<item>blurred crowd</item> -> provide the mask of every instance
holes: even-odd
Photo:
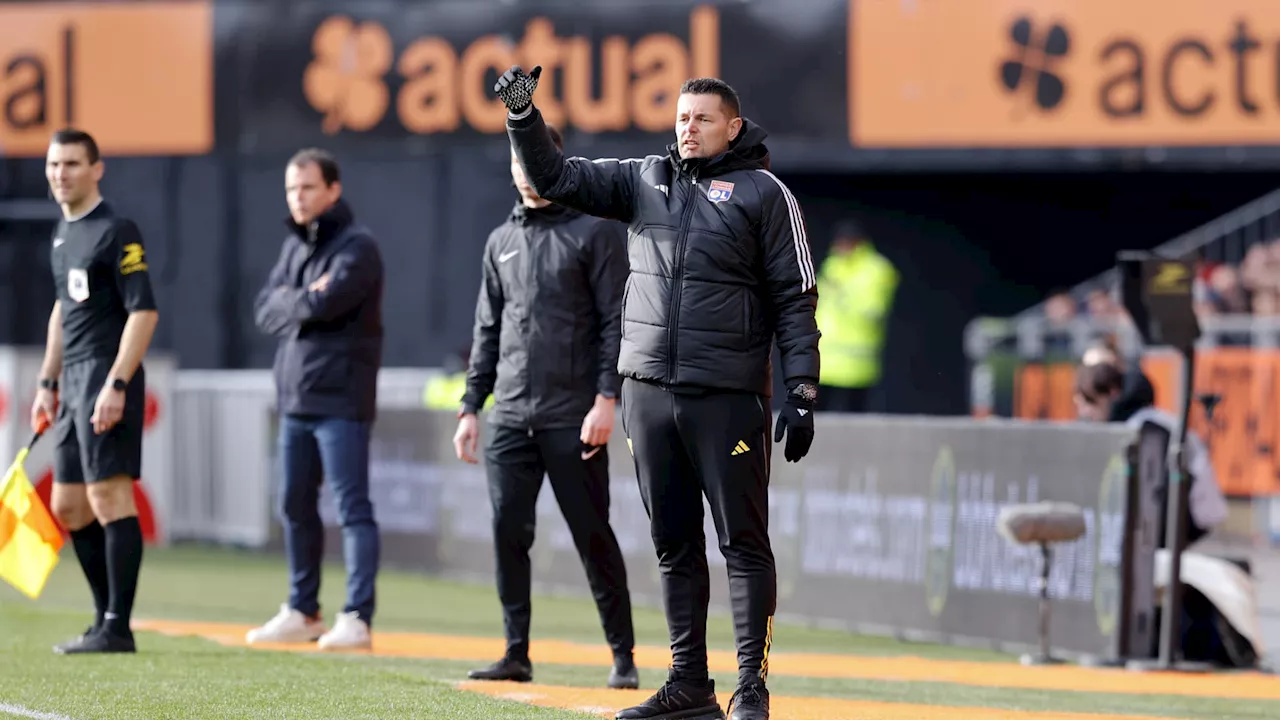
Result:
[[[1195,311],[1200,318],[1230,315],[1280,316],[1280,239],[1251,245],[1239,264],[1203,260],[1198,262],[1193,288]],[[1075,319],[1126,321],[1127,313],[1113,295],[1102,289],[1094,289],[1087,294],[1083,302],[1078,302],[1067,290],[1055,291],[1046,298],[1044,308],[1045,318],[1055,325],[1064,325]]]

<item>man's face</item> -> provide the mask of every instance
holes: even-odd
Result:
[[[685,94],[679,95],[677,109],[676,134],[680,158],[711,158],[727,150],[731,141],[737,137],[742,125],[741,117],[730,118],[726,113],[721,98],[714,94]]]
[[[1112,406],[1115,400],[1115,395],[1103,395],[1095,397],[1087,397],[1076,391],[1073,398],[1079,419],[1094,422],[1105,422],[1109,420]]]
[[[834,255],[844,255],[853,252],[857,247],[859,242],[858,239],[846,236],[841,236],[833,240],[830,251]]]
[[[511,175],[514,183],[520,194],[525,200],[532,201],[536,201],[542,199],[537,194],[533,187],[529,184],[517,157],[513,151],[511,157]]]
[[[307,163],[302,165],[288,165],[286,172],[286,191],[287,201],[292,218],[299,225],[306,226],[334,204],[341,196],[341,184],[337,182],[326,186],[320,167],[315,163]]]
[[[94,192],[103,175],[104,168],[100,158],[97,163],[90,163],[87,148],[81,144],[55,144],[50,144],[46,159],[46,177],[55,200],[61,204],[75,205],[82,202]]]

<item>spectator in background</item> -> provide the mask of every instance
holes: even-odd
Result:
[[[1044,353],[1046,357],[1074,358],[1075,354],[1072,333],[1072,326],[1078,315],[1077,303],[1067,290],[1060,289],[1050,293],[1044,304],[1044,310],[1046,325],[1043,336],[1044,344]]]
[[[1250,295],[1250,310],[1257,315],[1273,315],[1280,311],[1280,242],[1274,241],[1267,243],[1259,243],[1252,245],[1246,253],[1240,268],[1241,285]]]
[[[866,410],[867,392],[881,377],[881,358],[888,315],[900,278],[894,266],[877,251],[868,236],[856,222],[846,221],[838,225],[829,255],[822,265],[817,278],[817,288],[820,299],[816,312],[816,320],[822,335],[823,362],[820,371],[818,409],[839,412],[860,412]]]
[[[1228,264],[1216,264],[1207,270],[1202,280],[1197,280],[1195,298],[1196,312],[1203,315],[1241,314],[1249,312],[1249,303],[1245,288],[1242,282],[1240,271]]]
[[[1056,290],[1051,292],[1045,302],[1044,309],[1046,319],[1052,326],[1060,328],[1069,325],[1078,315],[1076,302],[1067,290]]]
[[[1086,307],[1088,316],[1093,319],[1104,320],[1120,320],[1125,314],[1123,309],[1112,297],[1110,293],[1101,288],[1095,288],[1089,292],[1086,298]]]
[[[1137,362],[1130,364],[1119,351],[1114,336],[1109,336],[1102,341],[1090,346],[1082,356],[1081,365],[1087,367],[1098,365],[1111,365],[1120,371],[1123,379],[1120,396],[1114,399],[1110,406],[1111,414],[1109,421],[1120,421],[1142,408],[1154,405],[1155,399],[1154,387]]]
[[[1148,421],[1154,423],[1171,433],[1178,432],[1179,420],[1169,413],[1154,407],[1150,402],[1144,404],[1132,403],[1121,409],[1120,403],[1124,396],[1125,373],[1112,362],[1099,361],[1091,364],[1083,363],[1078,367],[1074,391],[1074,399],[1080,419],[1095,422],[1123,422],[1135,431]],[[1205,536],[1226,519],[1228,510],[1225,498],[1219,486],[1206,446],[1196,432],[1188,429],[1185,448],[1188,470],[1192,477],[1189,507],[1188,546]]]

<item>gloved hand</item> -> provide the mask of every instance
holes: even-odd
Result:
[[[494,91],[507,108],[511,114],[519,114],[529,107],[532,101],[532,95],[537,86],[542,69],[540,65],[535,67],[528,75],[518,65],[511,68],[499,77],[494,87]]]
[[[788,438],[784,450],[784,458],[790,462],[797,462],[807,454],[814,439],[813,411],[816,404],[816,387],[806,384],[801,384],[789,391],[777,422],[774,438],[775,443],[781,441],[785,431]]]

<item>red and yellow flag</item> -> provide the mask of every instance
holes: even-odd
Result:
[[[63,543],[62,534],[27,477],[23,464],[29,451],[24,447],[0,484],[0,577],[32,599],[39,597],[49,576],[57,563]]]

